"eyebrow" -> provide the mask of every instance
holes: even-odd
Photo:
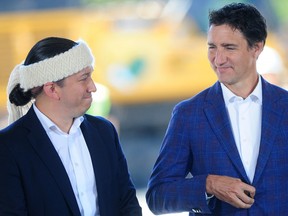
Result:
[[[83,71],[81,74],[81,76],[86,75],[91,75],[93,71]]]
[[[238,47],[238,45],[234,44],[229,43],[231,44],[228,43],[224,43],[222,44],[221,45],[221,46],[226,47],[230,46],[231,48],[231,46],[234,47]]]
[[[222,42],[221,47],[238,47],[238,45],[230,43],[223,43]],[[213,43],[209,43],[208,41],[208,46],[217,46]]]
[[[86,71],[82,72],[80,75],[79,73],[78,79],[82,79],[84,77],[88,77],[92,75],[92,70],[91,72]]]

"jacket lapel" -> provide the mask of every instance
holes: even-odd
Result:
[[[78,206],[73,190],[71,186],[69,178],[61,161],[54,147],[45,131],[37,117],[32,107],[24,118],[25,125],[29,131],[28,138],[31,144],[49,171],[51,175],[55,180],[59,187],[59,189],[63,194],[64,198],[66,199],[67,203],[74,215],[78,215],[80,216],[80,212]]]
[[[109,182],[111,178],[110,174],[111,170],[107,169],[106,165],[109,164],[108,157],[111,153],[107,152],[107,145],[106,148],[104,143],[102,137],[101,139],[100,131],[87,120],[85,114],[84,116],[85,119],[81,125],[81,129],[87,145],[90,153],[91,159],[93,165],[94,173],[97,185],[97,195],[98,203],[101,215],[105,213],[107,205],[106,199],[107,195],[107,190]]]
[[[260,176],[264,169],[267,162],[273,146],[276,137],[278,125],[279,125],[282,118],[284,109],[287,105],[281,105],[281,97],[279,96],[279,92],[276,92],[272,85],[268,83],[262,78],[262,90],[263,94],[262,109],[262,120],[261,137],[259,153],[254,179],[254,185],[258,181]],[[287,104],[287,98],[285,103]]]
[[[206,101],[204,109],[206,116],[211,127],[222,146],[226,153],[229,157],[231,161],[242,176],[243,180],[249,182],[247,175],[243,166],[234,138],[230,122],[223,97],[222,90],[219,82],[216,82],[209,90],[206,97]]]

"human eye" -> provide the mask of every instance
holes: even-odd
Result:
[[[208,49],[211,50],[215,49],[216,47],[216,46],[212,44],[208,44]]]
[[[225,46],[227,50],[236,50],[236,46],[234,45],[229,45]]]
[[[80,81],[85,81],[90,77],[89,74],[83,74],[80,79]]]

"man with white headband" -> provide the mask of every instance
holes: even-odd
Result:
[[[125,157],[121,149],[117,133],[112,123],[100,117],[95,117],[85,114],[92,102],[91,94],[97,90],[91,76],[93,69],[94,59],[90,49],[84,41],[74,41],[64,38],[48,37],[36,43],[30,51],[24,63],[16,66],[10,76],[7,89],[8,97],[9,126],[0,131],[0,215],[61,216],[138,216],[142,215],[136,195],[135,188],[130,178]]]

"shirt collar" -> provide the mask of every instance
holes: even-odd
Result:
[[[44,128],[46,132],[52,131],[56,131],[59,133],[66,134],[53,122],[44,114],[39,110],[35,104],[33,104],[33,108],[39,120]],[[74,119],[73,124],[70,130],[70,133],[74,133],[80,126],[84,119],[83,115]]]
[[[254,90],[253,91],[246,99],[250,99],[252,101],[261,105],[262,105],[262,81],[260,75],[258,81],[258,82]],[[242,101],[241,97],[240,97],[236,95],[231,91],[222,83],[221,84],[222,92],[223,96],[226,106],[229,105],[229,104],[241,99]]]

